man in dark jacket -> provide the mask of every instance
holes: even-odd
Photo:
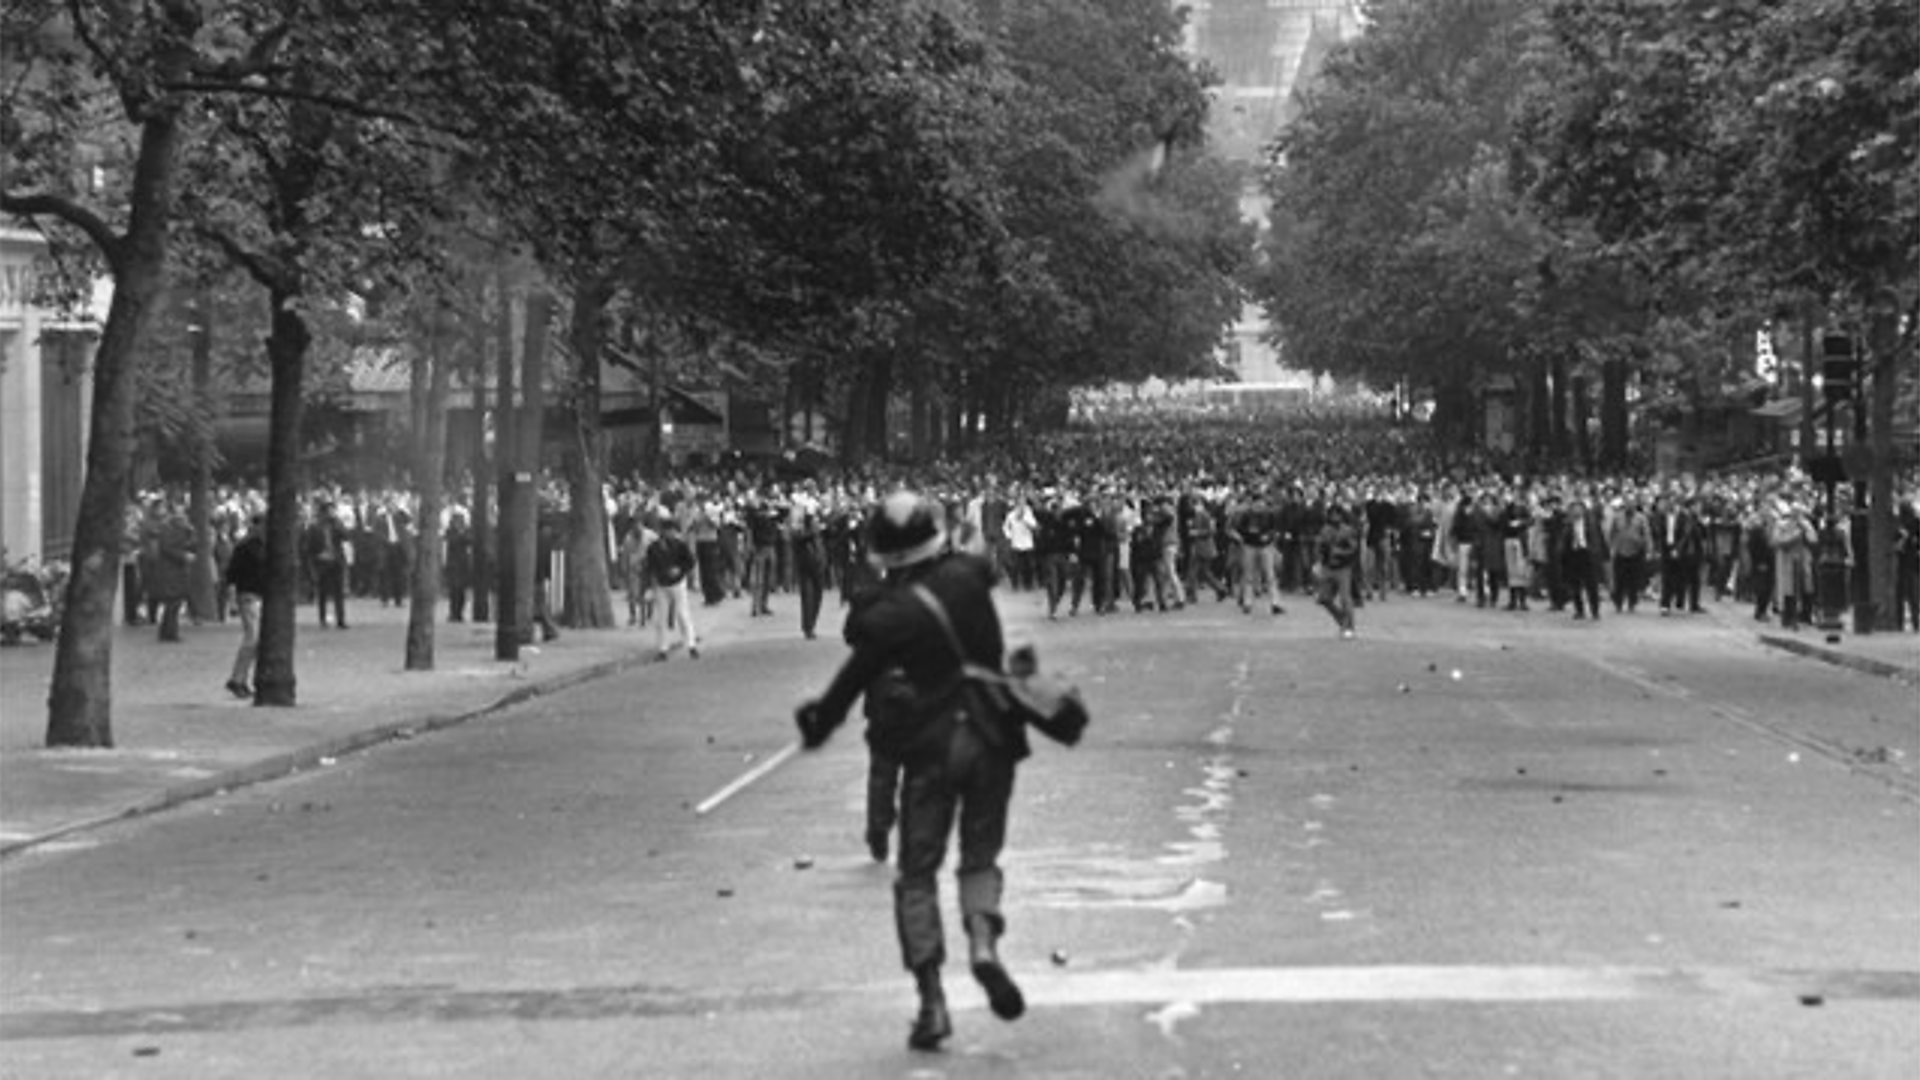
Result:
[[[1896,555],[1896,594],[1894,606],[1895,630],[1910,628],[1920,632],[1920,491],[1900,503],[1896,517],[1897,529],[1895,549]]]
[[[752,593],[751,616],[771,616],[770,596],[775,587],[779,568],[779,554],[786,508],[761,495],[747,508],[745,524],[747,537],[751,545],[750,569]]]
[[[1342,638],[1351,640],[1355,635],[1352,597],[1356,565],[1361,555],[1361,543],[1354,522],[1354,515],[1346,506],[1335,504],[1328,508],[1326,522],[1316,543],[1317,592],[1317,601],[1333,618]]]
[[[698,639],[689,604],[689,580],[697,563],[694,551],[682,537],[678,521],[672,515],[663,515],[658,524],[659,535],[649,546],[643,556],[644,571],[658,598],[660,619],[656,626],[656,658],[664,662],[669,656],[669,627],[678,627],[690,658],[699,659]]]
[[[1069,587],[1076,582],[1076,541],[1071,522],[1067,521],[1065,508],[1057,494],[1049,493],[1046,501],[1035,509],[1034,552],[1040,564],[1047,596],[1048,618],[1058,618],[1058,608]]]
[[[302,555],[311,575],[321,627],[326,627],[328,606],[333,605],[336,625],[341,629],[347,628],[344,605],[349,564],[347,535],[337,516],[332,502],[322,501],[315,509],[314,519],[303,534]]]
[[[1652,522],[1654,543],[1660,559],[1661,575],[1660,609],[1663,615],[1675,611],[1700,613],[1700,588],[1699,579],[1703,541],[1699,520],[1692,505],[1682,500],[1661,498]]]
[[[150,558],[143,572],[148,600],[159,606],[158,637],[163,642],[181,642],[180,615],[191,591],[192,567],[197,558],[193,530],[182,510],[169,501],[160,516],[158,526],[150,542]]]
[[[474,539],[465,511],[458,511],[451,516],[445,540],[445,564],[443,570],[448,596],[450,622],[465,622],[469,592],[474,585]]]
[[[1576,619],[1586,619],[1590,609],[1593,622],[1600,619],[1600,568],[1608,559],[1601,515],[1596,507],[1591,507],[1584,496],[1576,496],[1568,506],[1566,528],[1560,539],[1564,585],[1573,602]]]
[[[227,565],[225,580],[233,593],[242,633],[226,689],[237,698],[246,699],[253,695],[251,683],[257,648],[260,605],[267,585],[267,561],[265,537],[266,518],[264,514],[253,514],[247,534],[235,547]]]
[[[1024,1012],[1024,998],[998,957],[996,943],[1006,927],[1001,911],[1003,876],[997,862],[1003,845],[1016,764],[1030,752],[1023,727],[988,708],[962,673],[964,664],[1000,672],[1004,647],[1000,622],[990,593],[996,576],[988,559],[965,553],[943,554],[946,540],[937,507],[909,491],[890,495],[875,512],[868,528],[870,552],[887,576],[879,594],[852,615],[845,635],[854,649],[820,699],[803,704],[795,714],[804,746],[817,749],[844,720],[854,701],[887,672],[897,669],[911,688],[915,706],[903,710],[890,732],[875,730],[870,737],[902,764],[898,874],[894,887],[896,925],[904,963],[914,976],[921,1004],[908,1041],[912,1049],[936,1050],[952,1030],[940,977],[945,950],[936,876],[957,823],[961,850],[957,873],[960,910],[970,943],[969,962],[996,1015],[1011,1021]]]

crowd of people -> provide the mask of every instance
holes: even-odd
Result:
[[[1285,596],[1300,593],[1328,609],[1341,633],[1354,633],[1351,607],[1395,595],[1443,596],[1487,610],[1563,612],[1583,621],[1655,607],[1670,617],[1699,614],[1706,602],[1741,602],[1756,620],[1799,628],[1814,619],[1814,569],[1824,525],[1822,491],[1797,471],[1666,478],[1539,471],[1479,453],[1448,458],[1416,428],[1367,419],[1306,416],[1282,422],[1146,419],[1041,438],[1016,457],[1003,453],[925,468],[780,481],[740,475],[686,477],[655,491],[638,485],[620,493],[616,530],[671,518],[694,543],[699,584],[708,605],[749,592],[755,615],[771,614],[770,595],[797,594],[803,634],[813,635],[821,595],[854,579],[862,558],[861,521],[881,493],[901,484],[928,492],[945,507],[954,544],[989,556],[1012,589],[1043,594],[1049,617],[1174,610],[1207,598],[1274,615],[1286,613]],[[1920,629],[1920,490],[1906,477],[1898,510],[1899,626]],[[1849,560],[1864,558],[1864,530],[1854,528],[1844,498],[1834,524]]]
[[[744,600],[753,618],[773,618],[791,601],[803,636],[814,637],[829,595],[844,602],[863,570],[865,515],[887,491],[907,485],[939,501],[954,545],[988,556],[1009,588],[1042,596],[1049,617],[1171,611],[1212,598],[1254,614],[1283,615],[1296,595],[1327,609],[1339,633],[1354,634],[1353,608],[1393,596],[1440,597],[1490,610],[1564,612],[1587,621],[1654,607],[1673,617],[1699,613],[1707,602],[1742,602],[1756,619],[1798,628],[1812,620],[1823,503],[1821,489],[1796,471],[1668,478],[1547,471],[1480,453],[1446,453],[1419,426],[1370,417],[1298,413],[1266,418],[1130,416],[928,466],[880,466],[799,476],[752,466],[683,471],[658,485],[627,477],[608,486],[606,552],[629,626],[653,626],[663,656],[669,630],[694,655],[694,608]],[[348,601],[406,604],[415,529],[410,495],[398,490],[367,492],[320,487],[303,502],[301,600],[317,604],[319,625],[348,627]],[[162,638],[175,638],[193,567],[194,538],[179,491],[147,493],[129,512],[123,597],[127,622],[158,622]],[[479,580],[472,501],[457,487],[443,516],[443,590],[448,620],[464,620]],[[215,619],[234,610],[224,568],[265,501],[258,491],[223,489],[214,492]],[[1898,512],[1899,626],[1920,629],[1920,491],[1904,476]],[[541,491],[539,567],[548,570],[566,546],[565,487],[550,481]],[[1851,556],[1865,545],[1843,508],[1835,523]],[[658,606],[675,588],[689,594],[668,617]],[[648,559],[664,536],[675,550]],[[537,617],[554,634],[544,602]]]

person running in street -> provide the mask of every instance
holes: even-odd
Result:
[[[1316,543],[1316,572],[1317,602],[1333,617],[1342,639],[1355,638],[1353,596],[1355,567],[1362,551],[1352,512],[1345,506],[1335,503],[1328,508],[1324,525]]]
[[[964,671],[968,665],[1001,672],[1005,642],[991,593],[995,575],[988,560],[968,553],[947,553],[938,508],[910,491],[886,497],[869,522],[870,551],[887,576],[880,594],[851,617],[847,635],[853,650],[821,698],[801,704],[795,715],[804,747],[818,749],[845,719],[853,702],[885,672],[898,667],[912,688],[915,705],[879,741],[905,767],[900,796],[900,848],[894,892],[895,923],[904,964],[914,977],[920,1005],[907,1041],[912,1050],[935,1051],[953,1032],[940,975],[946,956],[936,877],[957,827],[959,842],[958,890],[971,967],[997,1017],[1011,1021],[1024,1013],[1025,998],[997,954],[996,942],[1006,929],[1001,904],[1004,882],[999,863],[1017,764],[1030,752],[1023,725],[982,705]]]

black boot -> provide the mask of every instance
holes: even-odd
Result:
[[[992,1011],[1003,1020],[1015,1020],[1023,1014],[1025,1005],[1023,995],[997,956],[996,944],[998,929],[986,915],[968,916],[966,927],[970,942],[970,960],[973,974],[987,994]]]
[[[925,1051],[937,1050],[953,1032],[937,964],[928,964],[913,971],[920,1000],[920,1008],[911,1030],[908,1043],[910,1049]]]

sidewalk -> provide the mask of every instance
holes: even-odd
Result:
[[[436,668],[430,672],[404,671],[407,610],[360,598],[348,601],[349,630],[320,629],[312,606],[300,607],[296,641],[297,707],[261,708],[232,697],[224,688],[238,640],[237,622],[183,626],[181,644],[160,644],[153,626],[115,628],[113,750],[45,749],[46,704],[55,646],[41,642],[0,649],[0,857],[121,818],[154,812],[187,800],[326,764],[345,753],[464,721],[568,686],[652,661],[654,629],[563,630],[557,641],[522,647],[518,664],[495,661],[492,625],[440,622],[436,628]],[[721,649],[744,638],[800,633],[792,604],[781,619],[750,621],[746,599],[694,611],[703,647]],[[624,622],[624,597],[616,596],[616,612]],[[677,650],[673,662],[690,662]]]

